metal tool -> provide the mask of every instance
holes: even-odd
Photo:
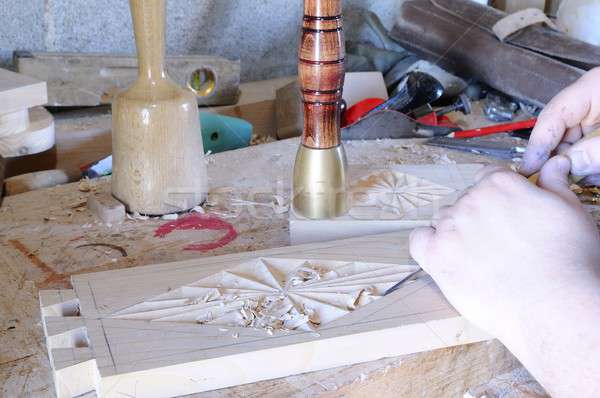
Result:
[[[519,104],[517,103],[511,98],[499,92],[490,92],[484,100],[484,112],[488,119],[497,122],[506,122],[514,119],[519,108]]]
[[[401,287],[407,282],[411,280],[414,280],[416,275],[423,272],[423,271],[424,270],[420,269],[410,274],[406,277],[390,288],[382,295],[386,296],[396,291]]]
[[[471,102],[468,96],[464,94],[461,94],[455,103],[437,110],[436,113],[437,116],[440,117],[452,112],[461,112],[468,116],[472,110]]]
[[[442,126],[426,125],[415,120],[400,112],[392,110],[385,110],[374,114],[342,129],[341,134],[343,140],[363,140],[386,139],[419,138],[429,138],[439,136],[446,136],[450,134],[459,132],[461,128]]]
[[[506,160],[512,160],[516,158],[522,158],[525,152],[526,148],[525,146],[515,145],[515,143],[509,143],[478,139],[460,139],[444,137],[437,137],[427,142],[426,145],[440,147],[494,157],[495,158]]]
[[[334,218],[345,214],[348,210],[347,179],[347,162],[340,135],[342,89],[345,75],[341,0],[305,0],[303,27],[299,57],[299,79],[304,109],[304,125],[301,143],[296,159],[293,176],[293,208],[298,215],[311,219],[321,219]]]
[[[385,102],[366,113],[363,118],[370,116],[378,112],[390,109],[398,111],[402,113],[408,113],[413,110],[437,100],[444,94],[444,90],[442,84],[435,78],[425,73],[414,71],[408,74],[401,82],[398,87],[398,92]]]

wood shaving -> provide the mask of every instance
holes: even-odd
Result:
[[[150,219],[150,217],[148,216],[143,216],[138,213],[138,212],[131,213],[133,214],[126,213],[126,217],[131,220],[136,220],[145,221]]]
[[[95,192],[97,189],[97,183],[95,180],[91,180],[87,176],[79,181],[78,189],[82,192]]]
[[[232,206],[245,206],[249,207],[251,206],[271,208],[275,214],[283,214],[289,212],[289,205],[283,197],[279,195],[272,195],[273,200],[269,202],[259,202],[255,201],[245,200],[234,198],[230,201]]]

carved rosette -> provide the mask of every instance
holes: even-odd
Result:
[[[314,330],[378,299],[391,287],[419,269],[415,266],[408,265],[297,259],[259,258],[233,268],[185,285],[113,314],[113,318],[159,322],[179,322],[232,327],[249,327],[274,331],[281,330]]]
[[[383,170],[365,177],[358,181],[352,188],[352,206],[349,214],[354,218],[361,219],[402,219],[410,212],[421,207],[430,206],[451,194],[455,193],[454,189],[441,185],[413,175],[387,170]]]

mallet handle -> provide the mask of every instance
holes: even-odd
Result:
[[[305,0],[303,28],[299,56],[299,80],[304,106],[304,126],[302,138],[302,144],[311,148],[325,149],[337,147],[341,143],[340,132],[340,107],[345,74],[344,61],[345,56],[341,0]]]

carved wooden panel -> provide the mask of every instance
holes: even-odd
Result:
[[[73,276],[73,290],[40,291],[43,324],[58,397],[71,397],[93,392],[102,397],[162,397],[183,395],[421,351],[480,341],[488,337],[459,316],[446,301],[430,278],[420,272],[397,291],[383,298],[381,292],[417,269],[408,252],[408,232],[238,254],[121,270]],[[264,307],[254,306],[255,302],[268,303]]]
[[[372,169],[350,168],[349,173],[350,186],[349,190],[350,208],[348,215],[330,220],[307,220],[290,210],[290,233],[292,244],[299,244],[385,233],[429,225],[439,209],[445,206],[452,205],[463,192],[473,184],[476,175],[483,165],[477,164],[415,165],[396,164]]]

